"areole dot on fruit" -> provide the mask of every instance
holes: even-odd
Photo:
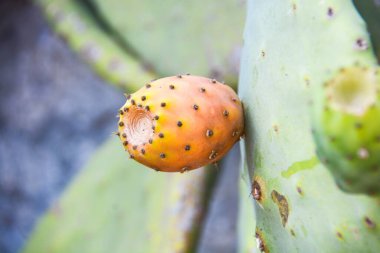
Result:
[[[213,79],[198,76],[186,75],[178,75],[152,81],[134,93],[126,96],[127,100],[119,111],[118,135],[124,147],[133,159],[155,170],[169,172],[183,172],[201,167],[219,161],[240,138],[244,132],[244,121],[242,104],[234,91],[228,86]]]

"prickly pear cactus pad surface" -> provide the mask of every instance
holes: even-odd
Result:
[[[142,169],[143,165],[139,164],[127,159],[117,139],[113,137],[97,152],[63,195],[52,207],[41,220],[25,246],[23,253],[41,253],[45,252],[56,253],[147,253],[168,252],[187,253],[194,252],[197,243],[197,239],[206,208],[206,202],[210,182],[215,176],[212,170],[203,170],[191,171],[185,175],[177,173],[158,173],[152,170]]]
[[[374,194],[380,193],[380,76],[378,67],[373,68],[356,66],[354,67],[342,68],[332,79],[325,83],[322,90],[323,94],[322,103],[315,106],[316,110],[316,115],[313,126],[313,131],[317,147],[317,154],[319,158],[332,173],[338,185],[344,190],[348,192]]]
[[[168,172],[183,172],[195,169],[205,165],[219,161],[226,153],[240,138],[244,131],[244,125],[242,105],[236,94],[230,87],[215,80],[203,77],[188,75],[178,75],[157,80],[149,83],[135,93],[127,96],[127,101],[119,111],[119,128],[117,134],[120,138],[124,147],[129,152],[130,157],[156,170]]]
[[[365,24],[350,0],[303,1],[299,0],[249,0],[239,84],[239,93],[244,105],[245,119],[245,138],[242,146],[246,165],[242,177],[247,179],[246,184],[252,188],[251,199],[255,206],[256,226],[241,230],[247,238],[240,247],[241,252],[252,252],[252,238],[257,237],[257,251],[276,253],[280,252],[337,253],[357,252],[366,253],[380,251],[380,199],[371,196],[345,193],[337,186],[331,173],[319,160],[315,152],[316,148],[311,131],[312,107],[318,105],[317,96],[322,93],[323,85],[335,75],[340,68],[354,65],[357,61],[361,66],[374,67],[376,63]],[[247,200],[248,192],[240,197]],[[251,218],[241,217],[243,221]],[[244,225],[253,223],[240,222]]]

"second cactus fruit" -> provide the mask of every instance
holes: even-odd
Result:
[[[317,154],[321,160],[332,173],[339,187],[344,191],[353,193],[380,194],[380,79],[379,68],[354,66],[355,67],[343,68],[338,72],[334,78],[326,83],[323,88],[323,98],[320,99],[321,103],[317,103],[313,129],[314,138],[316,142],[317,150]]]

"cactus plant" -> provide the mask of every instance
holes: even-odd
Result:
[[[241,103],[235,92],[228,86],[211,79],[192,75],[179,75],[164,78],[148,83],[145,87],[127,97],[126,103],[119,111],[119,127],[118,134],[125,148],[130,153],[130,157],[156,170],[170,172],[183,172],[195,169],[219,161],[232,146],[238,141],[244,130],[243,112]]]
[[[378,228],[380,223],[379,200],[369,196],[348,194],[341,191],[336,185],[330,173],[316,156],[311,130],[311,106],[318,104],[316,95],[320,94],[324,84],[341,68],[358,64],[370,67],[376,63],[364,22],[358,14],[351,1],[345,0],[315,1],[284,1],[280,0],[266,1],[250,0],[248,4],[248,15],[245,30],[245,44],[240,75],[239,92],[244,105],[246,124],[246,137],[243,145],[245,166],[243,176],[248,186],[252,188],[251,198],[255,205],[256,223],[249,222],[250,228],[242,227],[240,232],[245,238],[240,246],[241,252],[247,252],[255,244],[252,240],[256,235],[258,251],[265,252],[376,252],[380,249],[380,232]],[[242,200],[248,202],[246,191],[242,196]],[[245,211],[249,211],[249,203],[244,203]]]

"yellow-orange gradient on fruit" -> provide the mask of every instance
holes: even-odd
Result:
[[[241,136],[244,130],[244,125],[242,104],[234,91],[228,86],[209,78],[187,75],[179,75],[156,80],[149,83],[135,93],[127,96],[127,101],[119,111],[118,134],[124,147],[129,153],[131,158],[153,169],[168,172],[182,172],[200,167],[220,160]]]

